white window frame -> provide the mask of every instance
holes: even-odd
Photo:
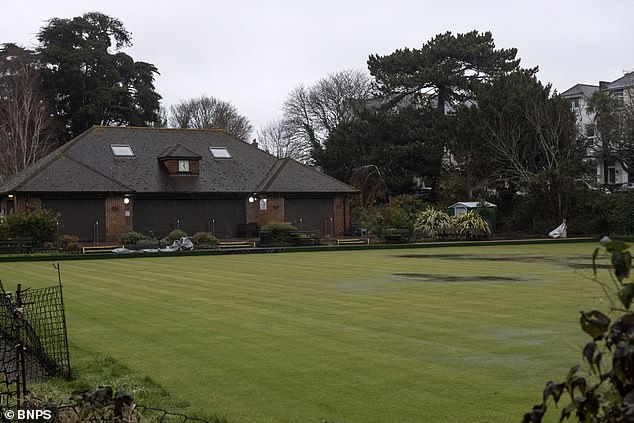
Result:
[[[210,152],[215,159],[232,159],[232,155],[226,147],[213,147],[209,147]]]
[[[134,151],[133,151],[132,147],[128,144],[112,144],[110,145],[113,155],[116,157],[135,157]]]

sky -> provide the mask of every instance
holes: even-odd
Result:
[[[155,85],[165,107],[205,94],[231,103],[259,129],[281,116],[283,103],[289,92],[299,84],[310,85],[329,74],[348,69],[367,70],[367,59],[370,54],[387,55],[402,47],[419,48],[437,34],[449,31],[455,34],[475,30],[492,32],[497,48],[517,48],[522,67],[539,66],[538,78],[561,92],[578,83],[598,84],[599,80],[613,81],[634,68],[634,0],[521,0],[393,0],[387,1],[369,0],[269,1],[137,0],[120,1],[110,0],[0,0],[0,43],[12,42],[27,47],[35,47],[37,31],[51,18],[71,18],[88,12],[97,11],[121,20],[132,36],[133,46],[124,50],[136,60],[154,64],[159,70]]]

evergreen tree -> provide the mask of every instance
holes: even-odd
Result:
[[[435,108],[442,112],[474,98],[474,92],[479,84],[496,76],[510,72],[518,68],[520,60],[515,58],[517,50],[513,48],[509,49],[496,49],[491,32],[471,32],[454,35],[450,32],[437,35],[419,49],[400,49],[386,56],[373,55],[369,57],[368,64],[371,75],[375,77],[381,93],[393,99],[395,103],[405,98],[410,98],[409,102],[427,102],[432,101]]]
[[[83,132],[93,125],[122,125],[145,126],[160,122],[159,111],[161,96],[155,92],[154,79],[158,72],[156,67],[149,63],[136,61],[121,49],[131,46],[131,36],[119,20],[97,12],[92,12],[70,19],[53,18],[37,35],[40,45],[37,49],[42,75],[42,85],[62,134],[60,143],[65,142]]]
[[[437,185],[443,152],[441,139],[447,132],[447,120],[445,116],[441,116],[418,109],[408,108],[396,113],[380,110],[367,110],[360,112],[355,120],[337,127],[326,140],[323,147],[314,147],[312,154],[316,165],[320,166],[325,173],[344,181],[350,181],[354,171],[361,166],[374,165],[381,173],[390,191],[393,195],[411,192],[414,186],[414,177],[425,177],[433,186]]]

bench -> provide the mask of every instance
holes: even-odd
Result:
[[[407,229],[388,229],[383,237],[386,244],[402,244],[409,243],[410,239],[410,231]]]
[[[82,247],[82,254],[99,253],[110,252],[114,249],[119,247],[117,246],[89,246],[87,247]]]
[[[314,231],[292,231],[289,233],[293,239],[291,241],[294,246],[315,246],[320,245],[320,240]]]
[[[14,237],[16,238],[4,239],[0,240],[0,253],[9,254],[14,254],[23,253],[30,254],[34,245],[33,238],[23,237]]]
[[[221,241],[218,245],[219,250],[220,249],[245,248],[254,248],[256,245],[256,243],[252,241]]]
[[[337,245],[352,245],[369,244],[369,238],[350,238],[348,239],[337,239],[336,242]]]
[[[257,238],[259,233],[258,223],[251,222],[246,224],[237,224],[237,231],[238,237],[243,238]]]

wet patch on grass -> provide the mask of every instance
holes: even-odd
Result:
[[[421,282],[449,283],[482,282],[523,282],[533,280],[532,278],[507,276],[487,275],[471,275],[467,276],[449,275],[444,275],[420,273],[396,273],[395,276],[417,280]]]
[[[466,254],[404,254],[394,256],[401,258],[430,259],[473,261],[498,262],[540,263],[546,263],[558,265],[574,269],[592,269],[593,265],[589,256],[554,256],[556,257],[541,255],[488,255]],[[607,264],[596,263],[596,269],[610,269],[611,265]]]

